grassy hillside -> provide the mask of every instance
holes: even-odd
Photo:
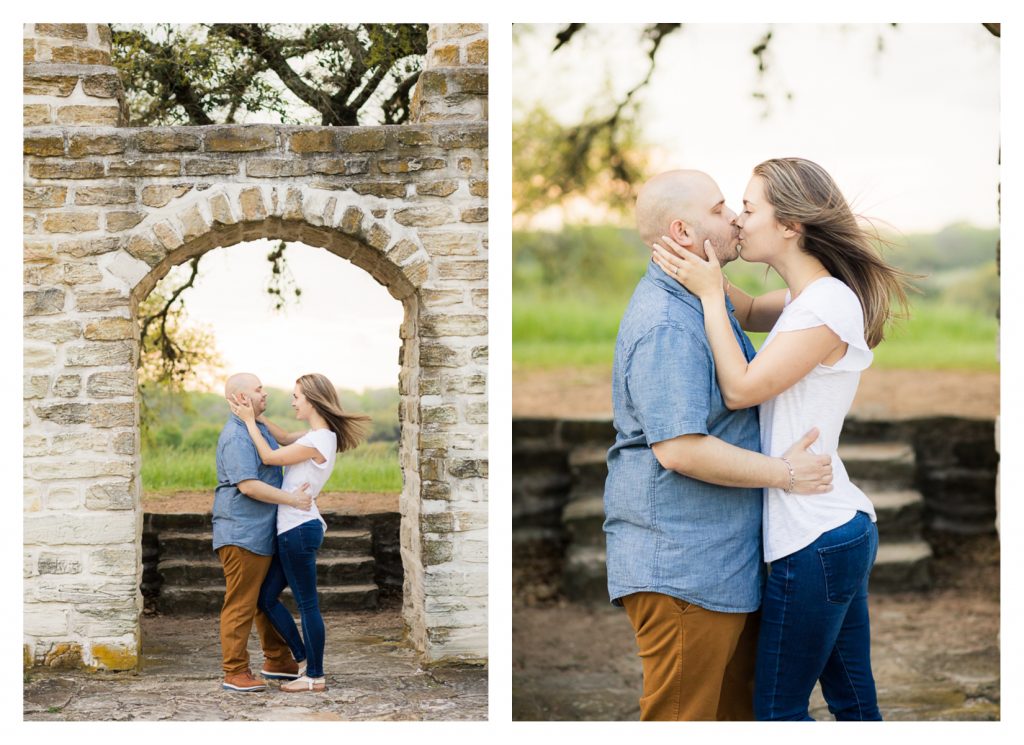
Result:
[[[513,364],[517,368],[611,365],[617,326],[636,283],[645,270],[650,255],[632,230],[601,226],[568,228],[558,233],[522,232],[513,234]],[[923,276],[913,282],[919,291],[912,298],[911,318],[893,328],[876,353],[876,366],[894,368],[996,370],[998,283],[995,262],[996,231],[955,224],[936,234],[903,236],[883,253],[891,263]],[[733,283],[754,294],[784,286],[781,278],[761,265],[736,261],[725,270]],[[752,335],[756,346],[765,335]]]

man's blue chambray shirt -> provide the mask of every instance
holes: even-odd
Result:
[[[613,373],[613,405],[616,440],[608,454],[608,474],[604,495],[609,595],[613,603],[620,604],[619,597],[642,591],[663,593],[713,611],[750,612],[760,607],[763,573],[761,533],[762,488],[730,488],[699,481],[661,467],[651,448],[652,444],[686,434],[712,435],[732,445],[760,452],[758,409],[727,410],[717,383],[712,352],[705,333],[701,302],[652,262],[637,287],[621,322],[616,343]],[[749,361],[755,350],[732,315],[732,303],[728,303],[732,325]]]
[[[212,519],[214,552],[223,545],[237,545],[259,555],[273,555],[275,546],[277,505],[257,501],[241,493],[237,487],[238,483],[251,479],[257,479],[279,489],[283,484],[283,472],[281,466],[269,466],[262,463],[245,425],[240,418],[232,414],[222,430],[217,444],[216,463],[218,484],[216,488]],[[278,443],[263,424],[257,425],[272,449],[278,449]]]

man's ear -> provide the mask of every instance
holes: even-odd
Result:
[[[669,237],[679,244],[691,251],[694,251],[695,237],[693,227],[689,225],[684,221],[680,219],[676,219],[670,223],[669,230]]]

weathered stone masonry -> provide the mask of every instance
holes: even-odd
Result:
[[[171,267],[212,249],[259,238],[299,241],[322,248],[366,270],[404,305],[400,378],[403,476],[401,547],[405,575],[404,613],[411,639],[427,660],[486,658],[487,528],[487,222],[486,27],[470,24],[430,26],[427,63],[414,100],[414,123],[404,126],[328,128],[263,125],[132,129],[125,126],[120,80],[109,64],[110,28],[102,24],[29,24],[25,26],[24,234],[25,664],[73,664],[120,669],[134,667],[139,651],[141,527],[137,382],[138,305]]]

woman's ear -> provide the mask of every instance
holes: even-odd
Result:
[[[788,239],[804,235],[803,234],[803,226],[798,223],[792,223],[779,221],[779,223],[783,237]]]

